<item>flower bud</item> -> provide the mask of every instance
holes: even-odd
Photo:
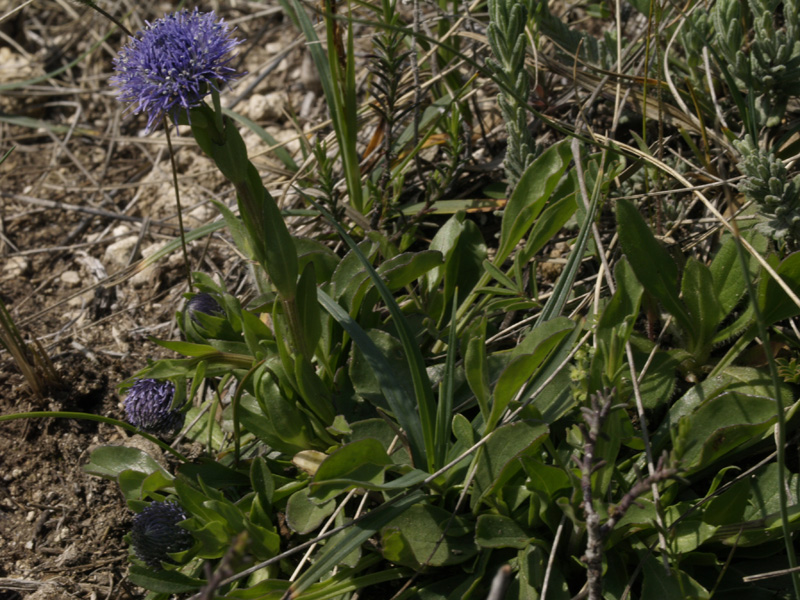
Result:
[[[176,525],[187,518],[185,511],[175,502],[161,502],[155,501],[135,516],[131,532],[131,540],[135,555],[151,568],[161,569],[161,562],[173,562],[169,554],[188,550],[193,546],[194,540],[191,533]]]
[[[141,430],[151,433],[170,433],[180,430],[184,421],[184,414],[178,410],[171,409],[176,387],[171,382],[152,379],[140,379],[135,382],[129,391],[124,404],[127,421]]]
[[[193,322],[200,323],[195,313],[202,313],[213,316],[224,316],[224,311],[218,302],[212,295],[203,292],[195,295],[187,302],[185,310]]]

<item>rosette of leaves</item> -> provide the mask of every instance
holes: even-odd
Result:
[[[738,168],[745,177],[739,187],[747,199],[756,203],[760,213],[766,220],[756,226],[758,230],[769,237],[794,247],[800,239],[800,174],[791,179],[783,162],[772,153],[757,146],[749,135],[742,140],[734,143],[735,147],[741,152],[741,159],[738,164]]]

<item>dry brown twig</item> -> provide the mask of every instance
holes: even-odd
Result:
[[[612,390],[604,394],[595,394],[590,396],[590,407],[582,407],[582,411],[585,423],[580,425],[584,440],[583,457],[574,459],[581,471],[581,486],[583,498],[583,507],[586,518],[587,541],[585,554],[581,559],[587,567],[587,591],[589,600],[602,600],[602,565],[603,543],[615,526],[639,497],[661,481],[674,477],[677,473],[677,469],[668,466],[665,455],[660,458],[654,472],[634,484],[615,507],[608,509],[608,518],[605,523],[601,523],[600,517],[595,507],[592,488],[592,474],[604,464],[602,460],[597,461],[595,455],[597,443],[602,433],[603,424],[613,409],[612,403],[616,393]]]

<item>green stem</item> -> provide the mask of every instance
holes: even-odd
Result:
[[[109,417],[87,413],[55,411],[36,411],[34,412],[18,413],[7,415],[0,415],[0,422],[32,418],[60,418],[97,421],[122,428],[139,435],[156,444],[163,450],[170,453],[183,462],[189,462],[186,457],[163,441],[156,437],[143,431],[128,423]]]
[[[186,244],[185,233],[182,216],[182,209],[178,181],[177,168],[169,127],[169,121],[165,114],[164,121],[164,126],[171,166],[176,203],[181,243],[184,259],[188,288],[189,292],[193,291],[191,275],[191,267]]]

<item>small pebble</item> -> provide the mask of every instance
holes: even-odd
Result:
[[[80,272],[71,270],[65,272],[61,274],[60,279],[66,286],[70,287],[74,287],[80,284],[81,279]]]
[[[7,259],[3,267],[3,279],[9,279],[22,276],[29,270],[30,264],[28,260],[21,256],[13,256]]]

